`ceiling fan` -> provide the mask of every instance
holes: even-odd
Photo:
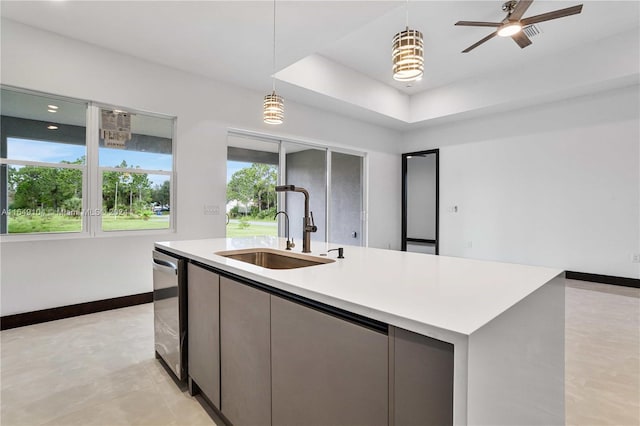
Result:
[[[582,4],[526,18],[521,18],[534,0],[510,0],[502,5],[502,10],[508,13],[506,18],[499,22],[458,21],[455,26],[465,26],[496,27],[497,29],[486,37],[461,52],[466,53],[496,36],[508,37],[509,36],[523,49],[532,43],[528,36],[521,30],[529,25],[581,13],[583,5]]]

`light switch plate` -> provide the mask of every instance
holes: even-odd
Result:
[[[220,213],[220,206],[218,205],[204,205],[204,214],[207,215],[219,215]]]

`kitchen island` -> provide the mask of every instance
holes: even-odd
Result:
[[[235,424],[328,424],[363,424],[375,417],[375,424],[407,424],[450,423],[458,425],[474,424],[564,424],[564,272],[556,269],[348,246],[344,246],[344,259],[335,259],[337,251],[321,256],[338,245],[313,242],[311,255],[322,259],[333,258],[334,262],[293,269],[270,269],[219,255],[215,252],[261,247],[285,251],[285,239],[265,237],[158,242],[156,249],[189,259],[189,377],[200,376],[194,388],[202,390],[214,407]],[[204,356],[199,337],[210,342],[217,356]],[[214,315],[203,301],[208,291],[217,311]],[[243,388],[236,377],[248,374],[252,386]],[[316,353],[319,359],[304,361]]]

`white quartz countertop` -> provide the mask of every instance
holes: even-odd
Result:
[[[564,271],[556,269],[387,250],[312,242],[312,255],[317,256],[331,248],[344,247],[344,259],[338,259],[333,263],[288,270],[273,270],[217,255],[214,252],[257,247],[284,249],[285,239],[272,237],[229,238],[158,242],[157,247],[231,273],[245,277],[279,289],[393,325],[446,341],[452,341],[451,333],[467,337]],[[337,252],[330,252],[328,258],[337,258]],[[299,253],[301,248],[297,247],[292,251]]]

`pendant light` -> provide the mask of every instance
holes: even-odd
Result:
[[[421,32],[417,30],[409,28],[408,11],[408,0],[407,0],[406,9],[406,29],[396,34],[393,39],[392,59],[393,61],[393,78],[398,81],[407,82],[421,80],[424,68],[423,63],[423,36]]]
[[[283,97],[276,94],[275,87],[276,57],[276,0],[274,0],[273,5],[273,55],[272,57],[273,61],[272,85],[272,93],[268,94],[264,97],[263,110],[263,119],[266,124],[282,124],[284,117],[284,101]]]

